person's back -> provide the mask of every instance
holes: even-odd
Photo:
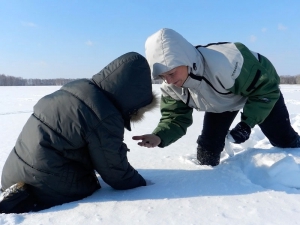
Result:
[[[34,111],[25,125],[17,141],[4,166],[1,179],[2,189],[4,190],[19,182],[25,183],[27,187],[26,191],[35,201],[36,207],[29,210],[39,210],[60,204],[84,198],[101,187],[94,171],[98,172],[104,181],[115,189],[128,189],[146,185],[144,178],[130,165],[127,159],[127,146],[123,143],[124,133],[124,127],[130,130],[130,122],[131,118],[139,109],[148,105],[153,102],[153,98],[149,67],[145,59],[137,53],[128,53],[115,60],[91,79],[79,79],[65,85],[59,90],[40,99],[34,107]],[[29,209],[16,208],[9,212],[19,212]]]

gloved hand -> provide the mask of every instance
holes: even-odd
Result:
[[[244,142],[249,139],[249,137],[251,133],[251,127],[244,122],[240,122],[236,125],[237,126],[230,131],[229,130],[228,139],[230,140],[232,136],[233,141],[234,139],[233,143],[235,143],[239,144]]]

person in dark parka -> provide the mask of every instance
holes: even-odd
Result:
[[[61,204],[81,199],[90,195],[101,187],[95,173],[95,170],[107,184],[116,189],[128,189],[146,185],[146,181],[129,163],[127,157],[128,148],[123,141],[124,135],[124,128],[131,130],[130,122],[141,119],[144,112],[156,107],[156,99],[153,93],[149,66],[145,58],[136,52],[129,52],[116,59],[90,79],[79,79],[62,86],[59,90],[40,99],[34,107],[34,111],[23,128],[13,149],[7,159],[4,166],[1,179],[2,191],[7,190],[0,203],[0,212],[9,213],[19,213],[29,211],[37,211]],[[17,193],[22,196],[17,198]]]

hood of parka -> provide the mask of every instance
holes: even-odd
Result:
[[[199,74],[199,71],[203,71],[203,65],[200,54],[196,48],[190,43],[181,35],[175,31],[167,28],[163,28],[158,31],[146,39],[145,46],[145,51],[146,57],[150,67],[152,79],[158,79],[160,74],[167,72],[179,66],[189,66],[189,73]]]
[[[126,129],[131,130],[130,121],[130,117],[136,113],[138,109],[142,108],[151,103],[153,98],[152,91],[152,85],[150,73],[150,69],[148,63],[145,58],[141,55],[135,52],[129,52],[119,57],[113,61],[98,73],[93,76],[92,79],[107,95],[110,99],[120,111],[123,117],[124,121],[124,125]]]

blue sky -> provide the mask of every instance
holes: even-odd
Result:
[[[80,0],[0,0],[0,74],[26,78],[89,78],[100,70],[117,57],[129,51],[136,51],[144,56],[144,45],[146,38],[158,30],[165,27],[174,29],[195,45],[224,41],[241,42],[247,45],[250,49],[268,57],[273,63],[280,75],[300,75],[300,1],[296,0],[291,1],[257,0],[248,1],[234,0],[193,0]]]

